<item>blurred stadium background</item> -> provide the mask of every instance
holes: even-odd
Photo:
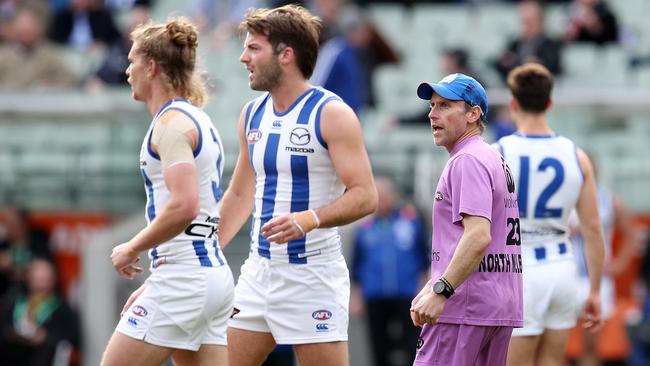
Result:
[[[82,365],[97,365],[127,295],[139,284],[119,279],[112,269],[108,257],[113,246],[127,240],[144,225],[144,196],[137,158],[142,138],[151,118],[142,105],[131,100],[129,86],[107,87],[95,92],[85,88],[8,88],[0,84],[0,207],[18,206],[28,208],[32,226],[47,230],[68,298],[82,316],[83,332]],[[394,177],[402,191],[429,215],[433,189],[446,158],[445,150],[433,146],[428,125],[392,127],[386,120],[426,109],[426,103],[414,96],[418,82],[442,78],[438,54],[449,47],[463,47],[471,52],[470,65],[487,83],[491,109],[509,104],[508,92],[489,62],[497,58],[511,37],[518,33],[519,21],[516,2],[478,1],[438,4],[417,2],[413,4],[365,2],[363,11],[402,57],[401,64],[380,66],[374,74],[377,105],[359,112],[374,171]],[[563,73],[558,79],[551,116],[552,127],[597,157],[601,184],[613,190],[640,221],[649,222],[650,215],[650,65],[635,66],[634,60],[650,55],[650,0],[609,0],[621,26],[620,41],[605,46],[571,43],[564,45],[562,56]],[[229,180],[237,154],[236,125],[243,104],[256,95],[247,87],[247,72],[238,61],[242,43],[234,36],[213,48],[206,37],[200,56],[212,86],[207,111],[220,131],[226,151],[225,181]],[[367,337],[362,319],[352,319],[350,326],[350,351],[353,365],[368,365]],[[91,75],[101,62],[98,53],[65,49],[65,61],[82,79]],[[567,20],[569,3],[550,3],[546,9],[546,30],[551,36],[561,36]],[[248,250],[247,227],[225,251],[236,277]],[[153,20],[163,21],[171,14],[183,14],[187,7],[174,0],[157,0],[150,7]],[[638,265],[631,266],[620,280],[619,296],[629,307],[638,304],[631,282],[637,275]],[[620,322],[614,351],[625,356],[630,349]],[[118,24],[125,28],[127,10],[117,11]],[[489,130],[485,138],[491,140],[493,131]]]

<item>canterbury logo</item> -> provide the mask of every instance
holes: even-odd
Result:
[[[293,129],[290,135],[290,142],[295,145],[302,146],[308,144],[310,141],[310,135],[309,131],[305,128],[301,127],[298,127]]]

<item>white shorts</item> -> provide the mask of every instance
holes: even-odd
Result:
[[[576,264],[572,258],[529,266],[524,266],[523,276],[524,328],[514,328],[512,336],[524,336],[541,335],[545,329],[559,330],[564,329],[569,329],[575,326],[577,315],[577,289],[578,285]]]
[[[196,351],[203,344],[226,345],[226,333],[227,321],[232,308],[234,286],[232,273],[228,265],[217,267],[205,267],[175,264],[166,264],[158,267],[146,281],[146,288],[119,321],[116,331],[136,339],[159,346]]]
[[[349,274],[344,258],[339,256],[328,263],[307,264],[271,263],[267,258],[249,257],[241,267],[241,273],[235,290],[234,311],[229,323],[229,327],[259,332],[271,333],[278,344],[304,344],[343,341],[347,341],[349,296],[350,292]]]
[[[613,314],[615,306],[615,288],[613,279],[606,275],[602,277],[600,290],[601,310],[601,318],[605,320],[609,319]],[[585,301],[589,293],[590,286],[588,277],[579,276],[578,299],[578,315],[582,315]]]

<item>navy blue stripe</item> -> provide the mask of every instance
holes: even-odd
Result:
[[[249,131],[251,130],[258,129],[260,125],[263,116],[266,103],[267,102],[269,98],[270,93],[260,104],[256,110],[249,124]],[[253,103],[251,103],[251,109]]]
[[[527,218],[528,195],[530,167],[530,160],[529,156],[520,156],[519,178],[518,193],[518,202],[519,212],[520,218]]]
[[[187,103],[191,105],[191,104],[187,99],[181,98],[173,98],[167,102],[162,106],[154,117],[154,121],[165,109],[165,108],[174,102],[183,102]]]
[[[210,130],[213,140],[216,144],[218,148],[219,154],[217,161],[217,168],[219,172],[222,172],[221,165],[223,158],[223,150],[221,145],[213,129],[211,128]]]
[[[192,242],[194,249],[195,252],[199,259],[201,266],[206,267],[212,267],[212,263],[208,257],[208,253],[207,249],[205,245],[205,240],[196,240]]]
[[[218,245],[218,241],[217,240],[213,240],[213,246],[215,250],[215,255],[220,265],[223,266],[224,264],[224,263],[220,256],[220,249]]]
[[[147,150],[152,157],[157,160],[160,160],[160,156],[155,152],[153,150],[151,146],[151,140],[153,133],[153,128],[154,128],[153,126],[149,132],[149,133],[147,141]]]
[[[271,219],[274,211],[278,179],[277,164],[277,154],[280,138],[280,134],[269,134],[263,159],[265,175],[265,180],[264,191],[262,201],[262,209],[260,223],[260,229],[258,241],[259,245],[258,250],[259,255],[270,259],[270,243],[262,235],[261,228],[265,223]]]
[[[263,101],[254,113],[252,118],[250,122],[248,131],[258,129],[260,125],[262,118],[264,114],[265,105],[268,99],[268,97],[263,100]],[[253,156],[255,143],[249,143],[249,160],[254,167],[253,160]],[[247,138],[249,137],[245,136]]]
[[[307,156],[291,155],[291,161],[292,183],[291,212],[297,212],[309,209],[309,181],[308,160]],[[296,264],[303,264],[307,263],[307,258],[301,258],[297,255],[305,252],[306,235],[288,243],[288,248],[289,262]]]
[[[297,124],[305,124],[305,125],[309,123],[309,118],[313,110],[318,102],[324,94],[323,90],[315,89],[313,93],[310,97],[305,103],[301,110],[297,120]]]
[[[215,202],[219,202],[223,195],[223,189],[214,181],[212,181],[212,190],[215,201]]]
[[[552,134],[544,135],[524,134],[517,132],[515,132],[514,135],[521,137],[535,139],[546,139],[558,137],[559,135],[554,133]]]
[[[141,173],[144,181],[147,192],[148,198],[148,203],[146,211],[147,212],[147,216],[150,222],[155,219],[156,215],[155,208],[154,195],[153,184],[146,174],[144,170],[145,169],[141,169]]]
[[[245,131],[248,131],[248,124],[250,120],[250,117],[255,101],[250,101],[252,102],[249,102],[246,108],[245,121],[244,120]]]
[[[157,247],[151,250],[152,261],[155,265],[158,258],[158,256]]]
[[[192,155],[196,158],[200,152],[202,148],[202,141],[203,143],[202,135],[202,131],[200,126],[198,122],[189,112],[177,107],[173,107],[168,109],[169,110],[177,110],[181,112],[190,118],[196,126],[198,134],[198,138],[199,138],[197,146],[194,150]]]
[[[320,92],[321,94],[323,93],[318,90],[319,89],[313,88],[306,91],[298,98],[297,98],[287,110],[281,113],[279,113],[275,110],[275,106],[273,109],[275,115],[279,117],[281,117],[287,114],[293,110],[305,96],[309,94],[312,90],[316,92]],[[310,99],[314,97],[313,94],[311,98],[310,96]]]
[[[322,103],[320,105],[316,113],[315,122],[315,131],[317,139],[323,147],[327,149],[328,148],[327,144],[322,136],[320,124],[321,122],[321,113],[323,108],[329,101],[336,100],[340,100],[340,98],[336,96],[330,96]]]

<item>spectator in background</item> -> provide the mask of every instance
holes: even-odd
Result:
[[[379,198],[377,212],[360,223],[356,236],[351,272],[353,282],[351,296],[351,314],[356,315],[367,314],[368,331],[371,339],[375,366],[411,365],[414,358],[418,331],[412,324],[409,313],[412,298],[416,295],[419,288],[426,282],[429,265],[428,246],[423,222],[414,205],[410,204],[401,205],[393,181],[386,177],[378,177],[375,181]],[[420,279],[419,283],[413,279]]]
[[[78,85],[79,79],[65,64],[59,49],[45,39],[45,27],[48,22],[49,14],[47,6],[38,0],[27,0],[17,5],[12,18],[6,26],[6,43],[0,44],[0,88],[9,88],[13,89],[22,88],[49,87],[70,87]]]
[[[481,84],[485,86],[486,84],[478,77],[476,72],[472,70],[469,64],[469,54],[465,49],[459,48],[450,48],[443,51],[439,57],[441,58],[440,64],[441,74],[446,75],[456,73],[460,73],[471,76]],[[426,126],[429,120],[428,116],[429,108],[426,108],[419,112],[409,116],[398,117],[396,122],[402,126],[407,125],[422,126]],[[392,125],[396,123],[391,120],[388,123]]]
[[[555,77],[561,73],[561,45],[559,41],[553,39],[546,35],[544,27],[544,17],[542,5],[538,1],[532,0],[524,0],[519,4],[520,26],[520,34],[508,44],[507,48],[498,59],[495,65],[496,69],[505,81],[508,74],[513,68],[527,62],[531,62],[542,63]]]
[[[316,0],[314,4],[316,14],[322,18],[323,30],[321,34],[321,49],[318,62],[311,81],[317,85],[321,85],[337,94],[357,112],[366,107],[373,107],[377,104],[374,89],[373,74],[377,67],[383,64],[395,64],[400,62],[400,57],[378,30],[367,18],[361,8],[350,4],[346,5],[344,0]]]
[[[69,365],[73,349],[79,350],[80,346],[80,325],[78,316],[67,304],[57,289],[57,278],[54,263],[47,259],[36,257],[30,261],[27,273],[27,280],[25,288],[17,289],[6,294],[0,303],[0,364],[4,366],[34,366]]]
[[[9,207],[2,211],[2,220],[4,227],[5,237],[0,239],[0,296],[9,288],[17,284],[22,286],[25,282],[28,265],[33,257],[38,257],[52,259],[52,253],[50,248],[48,235],[44,231],[35,229],[30,226],[28,211],[17,207]]]
[[[568,24],[565,30],[564,37],[564,41],[581,42],[590,42],[599,45],[618,42],[619,34],[618,22],[616,17],[606,2],[602,0],[574,0],[571,7]]]
[[[340,30],[340,35],[335,35],[321,44],[318,54],[318,58],[310,82],[315,85],[320,86],[336,94],[358,114],[361,110],[367,98],[368,92],[367,85],[364,81],[364,73],[359,54],[351,41],[364,25],[357,8],[350,8],[349,12],[340,12],[343,21],[339,23],[337,29]],[[336,34],[338,32],[330,30]]]
[[[491,132],[493,136],[494,142],[505,136],[508,136],[516,131],[516,126],[511,116],[510,111],[508,106],[498,106],[495,113],[493,113],[490,119],[490,123],[489,127]]]
[[[67,45],[73,49],[84,50],[88,50],[100,46],[107,47],[120,40],[122,36],[117,28],[113,18],[113,14],[106,8],[100,0],[71,0],[67,7],[55,13],[50,29],[49,34],[50,39],[57,43]]]
[[[85,81],[85,89],[89,92],[95,92],[103,90],[107,86],[126,86],[128,77],[125,72],[128,65],[128,54],[133,42],[130,37],[123,35],[121,39],[108,47],[106,54],[97,71]],[[129,34],[138,26],[143,24],[151,18],[149,8],[144,6],[136,6],[129,11],[129,21],[127,27],[127,33]]]
[[[218,48],[223,44],[234,34],[239,23],[242,19],[247,9],[253,7],[259,7],[261,0],[194,0],[189,10],[190,16],[201,32],[209,33],[212,45]]]

